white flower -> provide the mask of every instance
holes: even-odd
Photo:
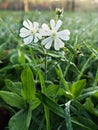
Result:
[[[59,49],[64,47],[64,42],[61,40],[68,41],[70,37],[69,38],[70,34],[70,31],[68,30],[59,31],[58,33],[58,31],[62,24],[62,21],[60,20],[58,20],[56,24],[55,22],[52,18],[52,20],[50,20],[50,26],[52,28],[49,28],[49,26],[47,24],[43,24],[42,26],[42,30],[41,28],[40,32],[42,36],[46,36],[47,37],[43,40],[42,41],[41,43],[43,46],[44,44],[46,49],[51,49],[49,48],[53,45],[51,44],[54,43],[54,46],[55,50],[59,50]]]
[[[28,20],[24,20],[23,24],[24,28],[23,26],[20,30],[20,37],[22,37],[24,42],[24,44],[28,44],[32,42],[33,40],[35,44],[36,43],[37,43],[39,39],[41,39],[42,38],[40,34],[39,33],[39,23],[37,22],[32,23],[31,21],[27,19]]]

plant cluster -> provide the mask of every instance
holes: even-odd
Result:
[[[98,80],[98,70],[96,65],[98,58],[98,54],[97,49],[88,44],[86,40],[81,43],[84,45],[78,44],[77,37],[74,42],[72,38],[72,30],[71,32],[67,29],[59,31],[60,28],[63,23],[61,19],[60,19],[62,14],[62,10],[57,9],[56,12],[57,17],[55,20],[53,19],[50,20],[50,25],[45,23],[40,27],[39,22],[32,22],[28,19],[23,21],[23,27],[19,30],[19,36],[23,39],[22,43],[19,37],[18,40],[19,44],[14,51],[9,53],[10,61],[11,63],[4,68],[0,69],[0,71],[6,78],[2,84],[5,86],[0,89],[0,98],[1,96],[0,106],[3,106],[10,110],[11,116],[8,125],[6,129],[13,130],[78,130],[76,129],[85,130],[98,130],[97,120],[98,114],[98,88],[97,84]],[[11,77],[7,74],[11,73],[9,70],[15,71],[15,75],[13,72]],[[94,78],[91,72],[95,69],[94,74]],[[75,36],[77,34],[77,32],[74,32]],[[95,65],[95,68],[91,67]]]

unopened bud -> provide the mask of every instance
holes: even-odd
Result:
[[[63,14],[63,9],[57,8],[56,9],[56,14],[58,17],[59,19]]]

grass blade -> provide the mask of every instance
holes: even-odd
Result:
[[[65,105],[65,112],[66,120],[66,124],[67,130],[73,130],[71,122],[70,111],[70,107],[71,101],[68,101]]]

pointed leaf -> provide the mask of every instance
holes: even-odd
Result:
[[[35,100],[34,98],[30,104],[30,110],[33,110],[37,108],[40,104],[41,103],[39,99],[37,98],[35,98]]]
[[[83,129],[84,130],[94,130],[92,129],[97,130],[98,130],[98,127],[91,119],[80,116],[78,117],[76,117],[72,118],[75,124],[76,124],[82,127]]]
[[[60,88],[59,89],[57,93],[58,96],[64,96],[68,99],[72,99],[73,97],[71,93],[71,92],[64,90],[66,89]]]
[[[37,93],[36,95],[41,101],[43,103],[52,111],[56,114],[60,116],[61,117],[65,118],[65,114],[63,109],[51,99],[45,95],[41,93]]]
[[[59,85],[56,85],[52,84],[50,85],[46,88],[46,92],[49,97],[51,97],[56,98],[57,96],[58,91],[59,89]]]
[[[60,84],[63,84],[64,87],[62,87],[68,91],[69,91],[69,86],[64,77],[61,67],[58,65],[58,70],[56,67],[56,71],[61,81],[60,80]]]
[[[22,94],[25,100],[27,100],[27,102],[33,101],[32,100],[35,96],[35,87],[33,75],[31,69],[28,67],[26,67],[23,71],[21,75],[22,85],[23,83],[22,90]]]
[[[4,91],[0,91],[0,95],[5,102],[11,106],[19,108],[24,108],[25,107],[25,103],[22,97],[15,93]]]
[[[81,100],[85,98],[93,95],[97,93],[98,91],[98,89],[94,90],[92,90],[82,94],[83,95],[80,95],[78,99],[82,99]]]
[[[9,122],[9,129],[12,130],[28,130],[30,124],[31,118],[31,111],[27,110],[21,110],[18,112],[13,116],[12,117]]]
[[[88,111],[98,117],[98,108],[97,110],[94,106],[94,104],[90,98],[87,98],[85,103],[84,106]]]
[[[68,101],[65,105],[65,112],[66,120],[66,124],[67,130],[73,130],[71,120],[70,111],[70,107],[71,101]]]
[[[25,62],[25,57],[24,53],[20,50],[18,50],[18,57],[19,55],[18,59],[19,63],[24,64]]]
[[[73,84],[71,88],[71,92],[72,92],[74,98],[78,97],[78,95],[79,97],[82,92],[85,86],[86,82],[86,80],[84,78],[83,80],[79,80],[74,83]]]
[[[22,85],[21,82],[13,82],[10,80],[6,79],[5,82],[6,86],[10,91],[18,94],[19,95],[21,95],[21,89]]]
[[[41,91],[44,93],[46,93],[46,88],[43,75],[42,74],[40,70],[38,68],[39,81],[40,79],[41,87]]]

